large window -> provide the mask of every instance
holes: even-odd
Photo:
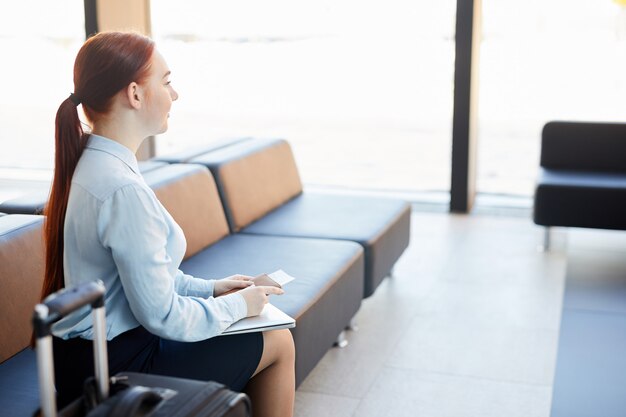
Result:
[[[538,171],[541,129],[548,120],[565,120],[623,121],[626,117],[626,8],[611,0],[561,0],[543,1],[483,0],[483,41],[481,47],[479,125],[478,190],[483,193],[531,196]]]
[[[232,136],[282,136],[292,143],[305,184],[328,187],[417,192],[448,192],[450,179],[450,153],[454,49],[455,2],[347,0],[238,0],[207,2],[200,0],[178,2],[151,0],[153,34],[174,73],[173,81],[181,96],[173,108],[170,131],[157,139],[157,152],[162,154]],[[481,47],[479,118],[478,191],[483,194],[532,195],[538,165],[541,127],[548,121],[556,119],[621,121],[626,115],[626,85],[623,74],[626,63],[626,7],[613,0],[564,0],[544,1],[483,0],[483,39]],[[77,51],[84,39],[83,1],[76,0],[14,2],[0,14],[0,46],[3,92],[0,104],[0,179],[15,178],[50,179],[53,161],[53,125],[57,106],[72,90],[72,64]]]
[[[27,2],[16,1],[4,6],[0,15],[0,44],[2,92],[0,101],[0,178],[26,178],[51,179],[54,153],[54,118],[59,104],[73,91],[72,71],[75,55],[84,41],[84,17],[83,0],[48,1],[44,0],[32,0]]]
[[[284,137],[292,143],[305,184],[330,187],[404,191],[448,191],[450,178],[450,146],[451,140],[455,2],[450,0],[431,2],[408,0],[375,1],[349,0],[239,0],[208,2],[198,0],[182,2],[152,0],[152,31],[173,73],[173,83],[181,96],[171,112],[170,131],[157,139],[157,153],[167,153],[196,144],[234,136]]]

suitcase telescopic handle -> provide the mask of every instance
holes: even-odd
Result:
[[[51,328],[53,324],[82,307],[90,304],[94,309],[103,307],[104,301],[105,288],[101,281],[90,282],[71,288],[65,289],[53,294],[40,304],[36,306],[33,321],[35,336],[39,338],[47,336],[51,334]]]
[[[62,290],[49,296],[40,304],[36,304],[32,322],[36,339],[36,348],[42,411],[45,417],[57,417],[56,400],[54,386],[54,373],[51,329],[53,324],[75,311],[90,304],[92,308],[94,339],[94,352],[95,374],[100,402],[108,397],[109,389],[108,361],[106,347],[106,328],[104,306],[105,287],[102,281],[98,280]]]

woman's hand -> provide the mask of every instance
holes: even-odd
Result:
[[[247,317],[250,317],[259,315],[269,300],[269,295],[272,294],[280,295],[285,292],[281,288],[270,286],[250,286],[250,287],[243,289],[240,293],[245,299],[247,306]]]
[[[253,282],[250,281],[253,277],[242,275],[233,275],[222,279],[216,280],[214,284],[214,289],[213,293],[214,297],[222,295],[230,291],[239,289],[246,288],[253,285]]]

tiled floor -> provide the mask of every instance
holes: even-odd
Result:
[[[447,213],[413,212],[411,244],[396,266],[393,278],[386,280],[372,297],[365,300],[357,317],[359,329],[348,333],[349,345],[344,349],[331,349],[299,388],[296,397],[296,416],[346,417],[351,416],[435,417],[498,416],[549,417],[565,274],[565,231],[554,231],[554,249],[548,253],[537,252],[544,231],[532,223],[529,216],[451,215]]]

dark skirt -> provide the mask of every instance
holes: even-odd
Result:
[[[109,362],[109,370],[111,375],[121,372],[139,372],[193,379],[217,381],[236,391],[242,391],[258,366],[263,352],[263,335],[259,332],[237,335],[219,336],[197,342],[179,342],[162,339],[150,333],[141,326],[116,337],[107,343]],[[82,395],[83,381],[94,374],[93,353],[93,342],[80,338],[65,340],[53,337],[55,376],[59,407],[63,406]]]

